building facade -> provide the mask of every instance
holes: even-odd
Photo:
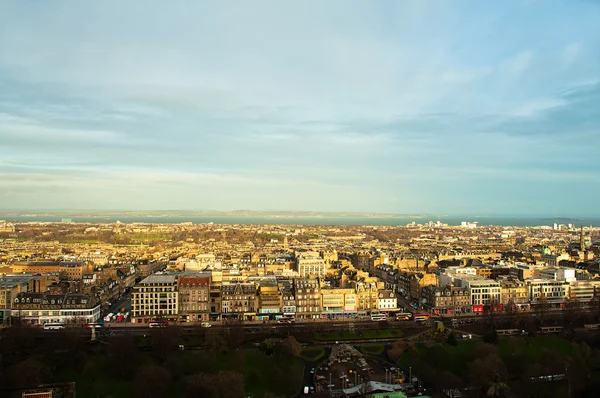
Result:
[[[175,321],[177,320],[179,308],[178,303],[178,275],[170,274],[155,274],[147,277],[134,287],[132,298],[132,321],[140,323],[146,321],[154,317],[163,317]]]
[[[207,321],[210,319],[210,308],[209,304],[210,294],[210,273],[186,273],[179,276],[179,312],[181,320],[186,322]]]
[[[30,325],[42,325],[48,322],[63,322],[67,324],[81,324],[95,322],[100,318],[100,305],[97,299],[94,295],[86,294],[69,294],[59,295],[55,294],[27,292],[27,293],[18,293],[13,302],[13,306],[11,312],[11,317],[20,319],[22,323]]]

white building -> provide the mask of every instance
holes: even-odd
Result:
[[[136,323],[136,318],[156,316],[175,317],[178,313],[178,293],[177,284],[178,274],[154,274],[147,277],[134,287],[131,304],[132,306],[132,321]]]
[[[544,296],[550,303],[559,303],[564,301],[568,296],[570,283],[569,282],[557,280],[545,279],[529,279],[525,281],[529,289],[529,299],[533,302]]]
[[[600,280],[582,280],[580,281],[574,281],[570,282],[569,289],[569,299],[576,300],[584,302],[590,302],[595,295],[600,295]]]
[[[81,323],[91,323],[97,321],[100,316],[100,305],[95,297],[87,294],[52,294],[28,292],[18,294],[14,300],[11,312],[11,317],[20,319],[24,323],[34,325],[42,325],[48,322]]]
[[[474,278],[466,278],[462,280],[462,286],[467,287],[471,296],[471,305],[486,305],[494,303],[501,303],[501,288],[500,283],[492,279],[480,278]]]
[[[397,298],[394,292],[390,290],[380,290],[378,293],[378,309],[381,311],[391,311],[396,310],[398,306],[397,303]]]
[[[317,277],[324,276],[326,268],[326,264],[324,260],[320,257],[318,253],[314,252],[305,252],[297,254],[297,269],[298,273],[301,278],[312,276]]]
[[[544,279],[551,279],[553,280],[571,282],[576,281],[576,270],[567,268],[559,268],[549,267],[551,268],[539,269],[539,278]]]

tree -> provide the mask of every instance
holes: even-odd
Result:
[[[393,343],[392,343],[391,347],[387,349],[387,356],[389,360],[395,363],[402,355],[406,349],[406,342],[403,340],[398,340]]]
[[[518,308],[513,299],[510,299],[508,303],[504,306],[504,311],[506,316],[509,320],[511,327],[516,327],[518,324],[518,319],[519,313]]]
[[[491,327],[495,327],[496,326],[496,322],[497,316],[500,311],[500,305],[497,299],[496,298],[492,298],[489,303],[489,304],[484,307],[484,316],[486,320],[490,325]]]
[[[242,345],[245,339],[245,334],[242,323],[238,320],[233,320],[227,328],[226,338],[228,346],[232,349],[237,348]]]
[[[194,397],[213,398],[238,398],[244,396],[244,378],[242,374],[234,371],[220,371],[216,374],[200,373],[184,378],[184,396],[190,398]]]
[[[171,377],[168,371],[162,367],[157,365],[145,365],[140,368],[136,374],[133,381],[133,393],[134,397],[145,398],[159,398],[167,396],[167,392],[171,382]]]
[[[44,364],[36,359],[29,358],[11,367],[7,371],[6,381],[13,387],[20,388],[35,387],[48,380],[49,376],[48,372]]]
[[[482,358],[477,358],[468,365],[468,370],[469,380],[477,387],[481,389],[487,388],[493,382],[504,382],[508,377],[508,372],[501,358],[496,354],[490,354]]]
[[[158,329],[153,329],[151,334],[152,340],[152,346],[155,353],[160,360],[164,361],[168,353],[174,349],[179,336],[178,329],[172,328],[160,328]]]
[[[451,398],[460,396],[460,392],[459,390],[464,384],[458,376],[452,372],[448,371],[442,371],[437,375],[435,385],[437,390],[442,391],[449,397]]]
[[[289,336],[283,341],[282,346],[283,344],[284,353],[294,357],[299,357],[301,353],[302,348],[300,344],[299,344],[294,336]]]
[[[457,341],[456,336],[454,332],[450,332],[447,338],[447,343],[452,346],[457,346],[458,342]]]
[[[483,341],[490,344],[495,344],[498,340],[498,335],[496,329],[493,329],[484,335]]]
[[[108,358],[109,369],[117,376],[124,378],[128,378],[134,369],[134,364],[131,359],[135,353],[135,340],[131,334],[126,334],[112,337],[107,340],[108,345],[106,347],[106,355]]]
[[[539,320],[541,325],[543,326],[546,317],[550,310],[550,305],[547,299],[543,293],[541,293],[536,302],[534,306],[534,311]]]
[[[220,353],[227,350],[227,345],[223,337],[217,331],[209,330],[206,334],[205,342],[205,347],[211,352],[214,358],[218,353]]]
[[[595,292],[594,296],[590,302],[590,307],[591,311],[595,318],[596,322],[600,322],[600,293],[596,292]]]
[[[573,326],[577,321],[580,315],[581,305],[581,301],[577,300],[576,296],[573,295],[565,300],[565,306],[563,312],[564,319],[568,324]]]

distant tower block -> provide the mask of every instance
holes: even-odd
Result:
[[[583,225],[581,226],[580,235],[580,250],[583,251],[585,250],[585,243],[584,236]]]
[[[288,238],[287,233],[284,237],[283,245],[285,249],[286,248],[287,250],[288,246]]]

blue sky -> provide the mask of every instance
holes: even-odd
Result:
[[[255,209],[392,212],[396,213],[597,215],[600,177],[598,158],[600,127],[600,2],[596,1],[360,1],[244,2],[156,1],[28,1],[4,2],[0,14],[0,209]]]

